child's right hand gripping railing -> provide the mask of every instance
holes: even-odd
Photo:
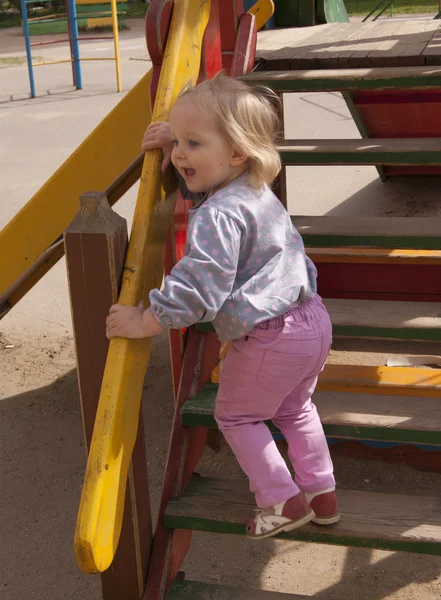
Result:
[[[83,571],[89,573],[102,572],[111,565],[117,547],[122,524],[128,470],[137,432],[142,389],[151,346],[151,339],[134,340],[114,338],[110,343],[79,509],[74,545],[78,564]],[[119,302],[126,305],[135,306],[142,300],[147,300],[149,291],[161,285],[166,234],[171,222],[176,197],[174,193],[166,193],[162,187],[160,173],[161,151],[149,151],[145,157],[129,246],[126,259]],[[166,121],[170,110],[181,89],[196,82],[200,67],[202,40],[210,12],[210,0],[176,0],[174,7],[151,121]]]

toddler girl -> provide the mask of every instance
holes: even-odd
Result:
[[[224,363],[216,403],[216,421],[250,482],[259,510],[247,526],[247,535],[253,539],[266,538],[279,532],[293,530],[310,521],[325,525],[339,521],[332,463],[319,417],[311,398],[331,345],[331,324],[328,314],[316,292],[316,269],[305,253],[302,240],[285,209],[269,187],[280,169],[280,159],[274,144],[278,121],[273,92],[262,88],[252,88],[240,81],[222,75],[184,92],[171,110],[169,123],[154,123],[148,128],[143,141],[143,149],[162,148],[164,153],[163,170],[172,162],[186,191],[184,195],[199,201],[190,211],[186,255],[175,265],[162,290],[150,291],[150,308],[114,305],[107,320],[107,337],[151,337],[166,328],[187,327],[199,321],[212,321],[221,341],[233,341]],[[294,481],[264,421],[271,419],[285,437],[296,476]]]

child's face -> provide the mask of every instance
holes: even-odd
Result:
[[[213,193],[234,179],[247,169],[247,159],[231,147],[219,130],[215,119],[204,113],[196,101],[188,97],[183,97],[176,103],[171,112],[169,122],[171,127],[174,144],[171,159],[173,164],[184,178],[188,189],[192,192],[208,192]]]

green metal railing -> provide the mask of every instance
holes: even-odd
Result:
[[[393,16],[393,12],[394,4],[395,0],[381,0],[368,14],[361,22],[366,22],[373,14],[379,11],[377,15],[371,20],[373,21],[377,20],[389,7],[390,9],[390,16]],[[433,19],[441,19],[441,2],[440,4],[440,10]]]
[[[380,0],[380,1],[368,14],[363,20],[362,22],[366,22],[377,10],[381,11],[373,18],[373,21],[377,20],[390,6],[390,11],[391,17],[393,14],[393,8],[394,0]]]

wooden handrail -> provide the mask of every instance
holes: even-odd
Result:
[[[61,235],[39,257],[0,297],[0,318],[1,320],[47,272],[53,267],[64,254],[64,243]],[[144,153],[140,153],[136,159],[132,161],[104,191],[107,197],[109,204],[112,206],[120,199],[141,176]]]
[[[117,547],[122,524],[128,470],[137,432],[142,390],[151,347],[151,338],[140,340],[113,338],[110,342],[78,515],[74,546],[78,564],[83,571],[91,573],[106,570],[112,562]],[[163,190],[161,184],[161,168],[162,154],[160,150],[146,152],[119,300],[123,304],[134,307],[141,300],[146,300],[151,289],[159,286],[162,280],[165,243],[173,213],[176,195]],[[183,86],[196,82],[200,67],[202,40],[210,12],[210,1],[182,0],[174,5],[173,13],[151,121],[165,120]]]

